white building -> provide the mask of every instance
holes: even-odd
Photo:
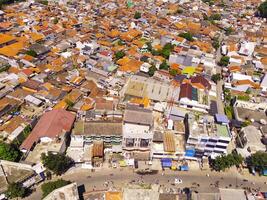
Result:
[[[186,149],[194,149],[196,153],[195,156],[200,158],[204,156],[215,156],[227,153],[227,147],[231,140],[231,134],[228,125],[221,124],[215,123],[214,117],[208,115],[202,116],[196,116],[189,114],[186,122],[188,129],[186,133]]]
[[[153,126],[153,118],[152,111],[147,109],[142,108],[137,106],[129,105],[127,105],[123,121],[123,133],[122,148],[126,151],[150,151],[152,141],[153,137],[153,133],[151,130]]]

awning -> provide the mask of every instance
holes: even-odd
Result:
[[[180,170],[183,171],[188,171],[189,169],[190,168],[186,165],[182,165],[184,166],[180,166]]]
[[[162,167],[169,167],[169,169],[172,165],[172,159],[170,158],[163,158],[161,159],[162,165]]]
[[[185,156],[188,157],[194,157],[195,155],[195,149],[187,149],[185,152]]]

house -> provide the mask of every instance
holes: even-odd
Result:
[[[20,147],[21,151],[25,153],[29,153],[38,142],[44,143],[48,143],[53,141],[54,140],[58,140],[62,141],[62,145],[59,149],[60,152],[64,152],[66,148],[66,142],[67,136],[71,130],[75,119],[75,115],[63,109],[54,109],[43,114],[38,122],[30,134],[23,142]]]
[[[258,151],[266,151],[266,146],[261,142],[262,136],[261,132],[255,127],[251,125],[248,126],[243,128],[242,128],[240,132],[237,136],[236,139],[237,147],[237,152],[241,154],[244,157],[248,157],[252,154],[256,153]]]
[[[203,112],[208,112],[206,111],[210,108],[209,105],[208,94],[205,93],[207,93],[205,88],[209,89],[210,85],[204,85],[206,84],[201,85],[200,83],[193,83],[192,84],[188,83],[183,83],[180,87],[179,102],[181,107],[185,107],[185,108],[197,110]],[[193,87],[193,85],[194,84],[194,86],[198,86],[197,87]],[[199,87],[202,89],[196,88],[198,87]]]
[[[22,141],[25,136],[24,137],[23,133],[27,126],[29,129],[29,122],[20,116],[16,116],[12,118],[0,127],[0,135],[4,138],[6,138],[8,143],[11,143],[16,140],[18,141]]]
[[[122,140],[122,121],[120,120],[100,120],[96,121],[86,121],[88,122],[83,121],[79,121],[75,123],[73,131],[72,138],[81,137],[83,137],[85,143],[91,144],[93,141],[98,140],[104,141],[105,145],[110,145],[108,146],[115,145],[115,144],[120,145]]]
[[[69,184],[65,186],[58,188],[54,190],[46,196],[43,200],[53,200],[60,199],[64,198],[64,200],[78,200],[80,199],[79,196],[77,185],[78,184],[74,182],[74,183]]]
[[[0,183],[1,181],[0,188],[0,193],[2,193],[6,191],[9,183],[20,183],[24,186],[22,187],[28,188],[35,184],[39,183],[45,179],[44,173],[43,173],[45,169],[42,165],[31,165],[27,164],[8,161],[4,160],[0,160]]]
[[[133,156],[134,156],[134,154],[138,155],[139,154],[147,153],[146,159],[147,158],[148,160],[148,155],[151,147],[153,136],[152,130],[153,124],[153,118],[152,111],[138,106],[127,104],[123,120],[123,135],[122,148],[128,153]],[[140,151],[142,152],[137,152]]]

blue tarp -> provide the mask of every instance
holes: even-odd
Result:
[[[264,176],[267,176],[267,169],[264,169],[262,173],[263,173]]]
[[[185,152],[185,156],[188,157],[194,157],[195,155],[195,149],[187,149]]]
[[[188,171],[189,169],[190,168],[186,165],[182,165],[184,166],[180,166],[180,170],[183,171]]]
[[[163,158],[161,159],[162,165],[162,167],[171,167],[172,165],[172,159],[170,158]]]

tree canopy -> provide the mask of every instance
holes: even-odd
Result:
[[[153,64],[149,69],[148,73],[150,77],[151,76],[152,77],[157,70],[157,69]]]
[[[33,50],[29,50],[25,53],[28,55],[32,56],[33,57],[37,57],[37,53]]]
[[[266,2],[261,3],[259,7],[258,8],[259,13],[261,17],[266,18],[267,18],[267,0],[264,1]]]
[[[62,180],[64,179],[60,179],[56,181],[52,181],[42,184],[41,188],[43,193],[42,196],[42,198],[46,197],[49,194],[54,190],[61,187],[65,186],[71,183],[70,181]]]
[[[47,168],[57,175],[60,175],[67,171],[71,166],[73,164],[73,160],[69,157],[64,154],[60,153],[58,154],[54,154],[50,152],[49,151],[48,155],[44,154],[44,152],[41,156],[41,159],[45,167]]]
[[[169,65],[167,63],[165,59],[160,65],[159,68],[164,70],[168,70],[169,69]]]
[[[252,166],[259,171],[263,170],[263,169],[267,168],[267,153],[265,152],[263,152],[259,151],[255,153],[250,156],[248,163],[248,165]]]
[[[178,74],[178,70],[174,69],[170,69],[170,72],[169,70],[170,75],[175,76]]]
[[[141,17],[141,13],[137,11],[136,10],[134,17],[136,19],[142,18]]]
[[[221,76],[218,72],[217,74],[213,74],[211,77],[211,80],[216,83],[221,79]]]
[[[4,160],[13,161],[17,161],[19,160],[21,156],[21,152],[18,150],[16,146],[12,144],[8,144],[6,143],[0,142],[0,159]]]
[[[229,63],[230,57],[226,56],[223,56],[219,62],[218,64],[221,66],[227,66]]]
[[[22,198],[26,196],[27,192],[27,189],[22,186],[21,184],[17,183],[12,183],[8,185],[8,188],[6,192],[7,197],[11,199],[15,198],[20,197]]]
[[[115,57],[117,61],[118,60],[124,57],[125,55],[126,54],[122,51],[119,51],[115,53]]]
[[[188,32],[183,32],[185,33],[180,33],[178,36],[182,37],[189,41],[194,41],[193,36],[192,34]]]
[[[224,155],[223,155],[216,157],[217,158],[213,160],[211,164],[212,168],[216,170],[217,171],[221,171],[236,165],[236,166],[241,164],[243,162],[243,158],[240,154],[234,153],[230,153],[232,154]]]

